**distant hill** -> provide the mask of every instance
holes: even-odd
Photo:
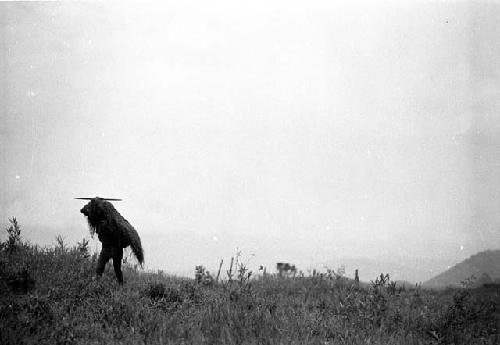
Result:
[[[490,250],[478,253],[452,267],[446,271],[423,283],[423,287],[430,288],[462,287],[461,282],[466,280],[474,276],[475,278],[473,286],[480,286],[486,283],[500,282],[500,250]]]

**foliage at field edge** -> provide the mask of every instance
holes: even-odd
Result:
[[[57,238],[57,245],[52,248],[42,248],[22,242],[19,224],[13,218],[7,231],[9,238],[0,245],[0,344],[295,344],[500,344],[500,289],[498,285],[485,286],[480,289],[459,289],[443,291],[427,291],[419,288],[409,289],[400,288],[386,275],[379,276],[366,287],[360,287],[333,270],[307,277],[286,278],[268,274],[256,277],[241,263],[227,271],[225,279],[214,278],[201,265],[196,267],[195,280],[172,277],[159,273],[140,272],[130,265],[124,266],[125,286],[119,287],[112,272],[106,271],[102,279],[96,279],[94,272],[97,257],[88,254],[88,242],[84,240],[73,247],[68,247],[61,236]]]

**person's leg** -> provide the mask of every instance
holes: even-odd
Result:
[[[101,252],[98,259],[96,271],[97,276],[101,277],[103,273],[105,268],[106,263],[109,261],[110,257],[109,253],[106,247],[101,250]]]
[[[113,264],[116,277],[119,283],[119,284],[123,284],[123,276],[121,268],[121,264],[123,256],[123,249],[121,248],[116,248],[113,257]]]

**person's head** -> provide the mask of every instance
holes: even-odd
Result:
[[[87,220],[92,234],[95,233],[96,228],[100,222],[107,219],[114,209],[113,205],[109,202],[98,197],[95,197],[88,202],[80,211],[83,215],[87,217]]]

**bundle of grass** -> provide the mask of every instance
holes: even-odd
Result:
[[[95,233],[97,228],[105,224],[107,230],[111,231],[113,234],[114,244],[118,247],[125,248],[130,246],[140,265],[144,264],[144,254],[140,238],[137,232],[131,224],[116,210],[112,204],[105,199],[97,197],[90,199],[89,203],[82,208],[81,211],[87,218],[92,237]]]

